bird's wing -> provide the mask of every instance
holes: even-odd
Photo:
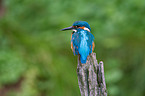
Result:
[[[80,33],[76,32],[77,33],[72,33],[71,40],[71,48],[74,54],[74,55],[78,55],[79,53],[79,51],[78,51],[80,47],[81,37],[80,38]],[[89,48],[89,53],[92,53],[94,49],[95,45],[93,39],[94,41],[94,37],[90,32],[86,32],[87,34],[88,40],[87,41],[87,45]]]
[[[73,33],[71,37],[71,48],[74,54],[74,55],[78,55],[78,51],[80,42],[80,38],[78,33]]]
[[[94,36],[89,32],[86,34],[88,35],[88,39],[87,43],[90,49],[90,52],[88,53],[92,53],[94,49],[95,45],[93,39],[94,41]]]

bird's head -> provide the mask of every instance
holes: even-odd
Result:
[[[86,30],[90,32],[91,30],[90,25],[85,21],[76,21],[76,23],[75,21],[71,27],[68,27],[61,30],[63,31],[68,30],[72,30],[76,32],[78,30],[76,29],[81,29]]]

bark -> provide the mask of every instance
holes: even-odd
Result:
[[[106,86],[104,74],[104,68],[102,60],[98,65],[98,63],[96,59],[96,55],[97,54],[93,53],[89,56],[88,56],[86,64],[81,64],[80,59],[80,57],[78,57],[77,76],[78,74],[78,82],[80,90],[81,96],[107,96]]]

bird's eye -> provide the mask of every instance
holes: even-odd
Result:
[[[78,28],[75,26],[73,26],[73,28]]]
[[[80,27],[78,24],[77,27]]]
[[[78,26],[72,26],[75,28],[81,27],[77,25]]]

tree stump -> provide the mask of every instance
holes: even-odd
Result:
[[[104,68],[102,60],[98,65],[98,63],[96,59],[96,53],[92,53],[92,54],[89,55],[91,56],[88,56],[86,64],[82,64],[80,61],[80,57],[78,55],[78,64],[77,68],[78,82],[80,90],[81,96],[107,96],[106,86],[104,74]]]

